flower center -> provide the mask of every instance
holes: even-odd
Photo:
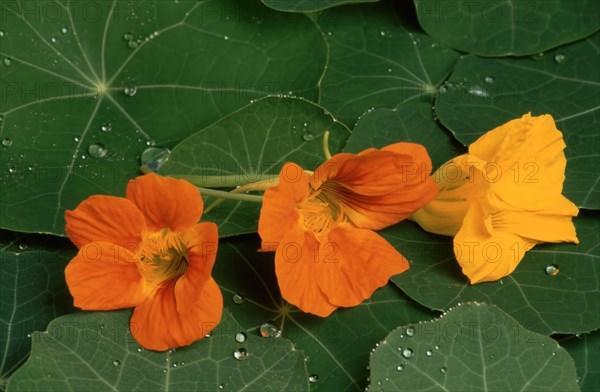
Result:
[[[181,233],[174,233],[165,228],[157,232],[150,233],[144,236],[138,252],[138,257],[140,261],[138,268],[147,283],[154,285],[158,285],[164,282],[177,279],[186,273],[188,266],[188,255],[187,248]]]
[[[320,188],[316,190],[312,190],[308,198],[298,209],[300,213],[302,224],[305,230],[312,232],[320,239],[319,237],[332,229],[344,220],[345,218],[342,208],[343,207],[338,198],[335,185],[332,181],[328,181],[322,184]]]

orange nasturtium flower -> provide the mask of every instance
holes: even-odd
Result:
[[[379,150],[372,148],[357,154],[342,153],[334,156],[322,165],[310,176],[299,166],[293,163],[286,163],[280,172],[278,185],[266,190],[259,222],[259,231],[262,241],[262,250],[275,252],[275,266],[278,283],[284,299],[304,311],[325,317],[337,308],[355,306],[371,296],[376,289],[385,285],[390,277],[408,269],[408,262],[394,247],[373,231],[392,225],[406,218],[434,198],[438,190],[430,174],[432,169],[430,159],[423,145],[409,143],[397,143]]]
[[[75,210],[66,212],[66,232],[79,251],[65,269],[66,280],[76,306],[85,310],[108,310],[135,307],[130,322],[130,329],[136,340],[146,349],[161,350],[188,345],[203,337],[218,324],[221,318],[223,299],[219,288],[211,276],[211,271],[215,261],[218,242],[217,226],[213,223],[197,223],[202,214],[203,204],[199,191],[192,185],[185,181],[148,174],[130,181],[126,190],[126,198],[97,195],[84,200]]]
[[[454,236],[454,253],[463,271],[472,284],[500,279],[512,273],[527,251],[537,244],[543,242],[578,242],[572,218],[578,214],[578,208],[562,195],[566,159],[563,151],[566,146],[561,133],[557,128],[551,115],[533,117],[528,113],[519,118],[512,120],[486,133],[469,146],[469,152],[450,161],[438,169],[434,175],[440,189],[437,198],[413,215],[413,219],[428,231],[439,234]]]

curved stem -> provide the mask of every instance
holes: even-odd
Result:
[[[332,156],[330,151],[329,148],[329,138],[330,132],[326,130],[324,133],[323,138],[323,148],[325,159],[327,160],[331,159]]]

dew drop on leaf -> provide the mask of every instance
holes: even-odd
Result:
[[[8,169],[9,173],[13,174],[17,172],[17,168],[14,166],[10,166]]]
[[[10,147],[12,144],[13,143],[11,139],[7,138],[4,138],[1,143],[5,147]]]
[[[135,95],[137,91],[137,87],[133,85],[129,85],[131,86],[126,86],[124,89],[124,94],[127,96],[133,96]]]
[[[399,371],[403,371],[404,369],[404,365],[401,364],[399,365],[395,368]]]
[[[244,303],[245,301],[245,299],[241,294],[237,293],[233,295],[232,299],[234,303],[239,305]]]
[[[153,171],[158,170],[168,157],[170,153],[170,150],[162,147],[153,146],[144,150],[141,155],[141,161],[142,165],[149,167]]]
[[[554,56],[554,61],[558,64],[562,64],[566,62],[567,60],[567,58],[565,54],[563,53],[559,53]]]
[[[12,62],[11,58],[7,58],[9,57],[3,59],[3,64],[7,66],[10,66]]]
[[[408,348],[407,348],[402,351],[402,355],[403,357],[408,359],[413,357],[414,353],[412,349]]]
[[[233,356],[234,354],[234,358],[238,360],[245,360],[247,359],[249,355],[246,349],[242,348],[238,348],[240,349],[235,350]]]
[[[303,135],[303,139],[306,141],[311,141],[315,139],[314,135],[312,133],[308,132],[309,133],[304,133]]]
[[[555,264],[553,264],[546,266],[545,269],[546,274],[550,276],[556,276],[558,275],[560,271],[559,267]]]
[[[410,337],[414,336],[415,331],[414,328],[409,326],[409,327],[406,328],[406,335]]]
[[[309,382],[314,383],[318,382],[319,380],[319,378],[317,374],[311,374],[309,377]]]
[[[61,30],[62,34],[66,34],[68,33],[68,29],[67,27],[63,27]]]
[[[447,369],[446,367],[442,367],[441,369],[440,367],[440,371],[442,374],[446,374],[447,370]]]
[[[270,323],[263,323],[260,327],[260,333],[262,337],[267,338],[277,338],[281,337],[282,332],[272,324]]]
[[[241,343],[245,342],[247,335],[246,334],[242,332],[238,332],[235,337],[236,342]]]
[[[120,366],[121,362],[119,360],[115,360],[111,363],[115,366]]]
[[[489,84],[493,84],[495,82],[495,78],[492,76],[485,76],[484,79],[485,82]]]
[[[104,132],[108,132],[112,130],[112,124],[110,122],[106,122],[101,125],[101,130]]]
[[[92,157],[97,158],[102,158],[106,156],[108,152],[107,148],[102,144],[98,143],[93,143],[95,144],[90,145],[88,149],[88,152]]]

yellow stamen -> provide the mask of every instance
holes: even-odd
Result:
[[[153,285],[159,285],[164,282],[179,278],[187,272],[189,258],[187,249],[185,242],[181,233],[175,233],[166,228],[160,231],[149,233],[143,236],[142,242],[136,255],[139,260],[138,269],[148,284]]]

